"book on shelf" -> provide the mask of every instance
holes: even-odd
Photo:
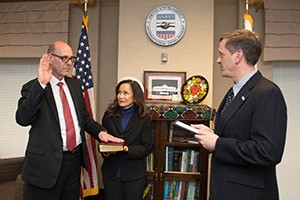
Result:
[[[183,152],[182,150],[181,161],[181,166],[180,171],[182,172],[186,172],[187,170],[187,166],[188,156],[188,152],[184,150]]]
[[[190,152],[190,158],[188,167],[188,171],[193,172],[194,172],[195,157],[195,152],[196,151],[192,150]]]
[[[165,181],[164,184],[164,200],[170,199],[170,187],[171,189],[170,185],[171,187],[170,183],[172,182],[168,181]]]
[[[179,198],[177,199],[181,200],[184,200],[186,188],[186,181],[180,181],[181,186],[179,192]]]
[[[152,171],[153,169],[153,153],[152,153],[148,155],[146,161],[147,159],[147,170],[148,170]]]
[[[168,159],[166,161],[166,167],[167,171],[172,171],[173,167],[173,154],[174,148],[172,147],[167,146],[166,149],[166,151],[167,155],[166,155]]]
[[[187,124],[177,120],[177,122],[176,120],[173,124],[186,130],[193,134],[200,134],[199,130]]]
[[[197,185],[195,181],[190,181],[189,184],[187,192],[187,198],[185,199],[194,199],[196,191],[196,187]]]
[[[173,125],[171,122],[169,125],[169,134],[168,132],[169,138],[168,137],[170,143],[171,141],[172,143],[173,133]]]
[[[181,168],[181,163],[182,155],[182,151],[177,149],[173,150],[173,160],[172,158],[173,165],[172,163],[173,168],[169,170],[172,171],[178,171],[178,172],[182,170],[180,170]]]
[[[199,188],[200,184],[197,182],[193,180],[186,181],[182,180],[165,180],[164,183],[164,200],[188,200],[199,199]]]
[[[180,189],[180,185],[181,181],[175,181],[175,183],[174,196],[173,195],[174,199],[173,197],[174,200],[179,200]]]
[[[108,142],[100,142],[99,145],[99,152],[112,152],[123,151],[124,147],[124,143],[120,143]]]
[[[171,139],[175,142],[187,143],[194,144],[199,144],[199,142],[196,138],[192,137],[175,137],[175,136]]]
[[[200,152],[199,150],[191,149],[185,149],[185,150],[172,147],[166,147],[166,159],[165,161],[166,165],[165,167],[166,171],[185,172],[197,172],[199,171],[199,167],[200,161],[199,163],[200,156]]]
[[[182,124],[182,122],[178,121],[173,122],[175,123],[170,123],[168,127],[168,139],[167,137],[168,142],[177,142],[184,143],[199,144],[198,140],[194,137],[194,134],[191,134],[191,131],[181,127],[182,126],[177,124]],[[187,126],[191,127],[191,126],[184,124]]]

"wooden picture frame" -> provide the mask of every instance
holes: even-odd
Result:
[[[178,97],[181,97],[181,88],[184,83],[186,79],[186,72],[178,72],[150,71],[144,71],[144,85],[145,97],[146,101],[174,101],[178,100]]]

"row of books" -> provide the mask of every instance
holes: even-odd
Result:
[[[166,149],[166,171],[170,171],[187,172],[199,172],[200,150],[190,149],[184,149],[167,146]]]
[[[164,183],[164,200],[198,200],[199,198],[199,189],[200,183],[195,181],[188,181],[170,180],[166,180]]]
[[[171,122],[167,127],[166,133],[167,133],[166,141],[171,142],[179,142],[188,143],[199,144],[198,140],[194,138],[193,134],[191,134],[191,132],[176,126],[174,126]]]

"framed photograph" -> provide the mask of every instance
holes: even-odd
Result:
[[[171,72],[149,71],[144,71],[144,78],[145,96],[146,100],[170,101],[174,101],[179,100],[177,99],[181,97],[181,88],[185,81],[186,77],[186,72]]]

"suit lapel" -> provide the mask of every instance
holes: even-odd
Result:
[[[122,124],[121,120],[122,118],[121,117],[117,117],[115,121],[114,119],[113,121],[115,124],[115,125],[117,128],[120,134],[121,132],[123,134]]]
[[[258,71],[254,76],[249,79],[249,80],[242,88],[235,97],[232,102],[228,107],[225,112],[221,115],[220,114],[220,110],[224,104],[225,102],[225,97],[222,101],[221,105],[218,110],[217,116],[217,120],[216,129],[220,136],[222,134],[223,130],[228,122],[234,114],[235,113],[236,113],[246,100],[247,100],[251,93],[251,89],[255,86],[257,82],[262,76],[260,72]]]
[[[122,119],[121,117],[116,119],[115,121],[114,119],[114,122],[116,126],[120,132],[120,133],[125,134],[129,130],[133,128],[135,128],[137,122],[136,117],[136,113],[134,112],[130,118],[127,125],[123,131],[122,126],[122,124],[121,119]]]
[[[218,117],[219,121],[218,126],[218,132],[221,133],[222,133],[224,128],[228,122],[234,114],[234,113],[238,111],[238,110],[243,104],[249,96],[250,95],[250,91],[247,89],[242,89],[238,94],[233,100],[231,104],[228,107],[225,112],[221,115],[218,112]]]
[[[137,117],[137,115],[135,111],[133,114],[132,112],[132,115],[129,121],[128,122],[128,123],[124,131],[130,130],[132,128],[136,127],[136,123],[138,122]]]
[[[59,120],[57,108],[55,102],[54,95],[53,97],[53,92],[51,86],[51,85],[52,84],[48,83],[45,89],[46,89],[46,99],[50,108],[50,112],[51,111],[55,118],[59,125]]]

